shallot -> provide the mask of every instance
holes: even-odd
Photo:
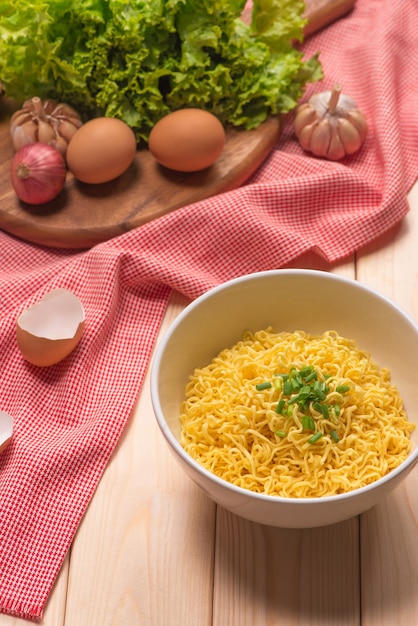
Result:
[[[11,179],[13,187],[19,199],[29,204],[37,205],[52,201],[61,191],[65,184],[67,168],[64,158],[57,149],[49,145],[41,143],[32,143],[24,146],[15,153],[11,163]]]

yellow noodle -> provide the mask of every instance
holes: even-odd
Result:
[[[390,472],[406,459],[411,449],[410,435],[415,427],[407,418],[400,395],[391,381],[389,371],[376,365],[367,353],[359,349],[355,343],[338,335],[335,331],[328,331],[320,336],[313,336],[301,331],[274,333],[270,328],[253,333],[247,332],[235,346],[224,350],[207,366],[196,370],[190,378],[181,409],[182,445],[189,454],[210,471],[233,484],[259,493],[292,498],[315,497],[341,494],[367,485]],[[295,368],[299,370],[312,365],[319,379],[327,385],[326,404],[332,408],[331,415],[323,415],[313,404],[301,408],[296,402],[287,406],[288,411],[283,415],[276,411],[280,399],[285,397],[282,387],[277,387],[275,381]],[[315,431],[307,429],[303,419],[308,414],[314,418]],[[255,385],[273,380],[272,388],[257,390]],[[314,432],[321,432],[321,438],[313,443],[308,443]],[[349,391],[341,392],[336,389],[341,385],[349,386]],[[338,432],[339,440],[335,441],[330,431]]]

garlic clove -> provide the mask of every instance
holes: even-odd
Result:
[[[336,126],[334,126],[332,130],[331,138],[327,154],[327,158],[334,161],[342,159],[346,155],[346,151],[343,143],[341,139]]]
[[[317,115],[315,109],[310,105],[306,103],[300,107],[294,121],[294,128],[296,136],[299,138],[300,134],[302,130],[305,126],[313,123],[317,119]]]
[[[303,127],[300,131],[298,139],[303,149],[308,150],[310,149],[311,138],[314,130],[319,122],[316,121]]]
[[[24,311],[17,320],[16,329],[17,342],[22,355],[29,363],[41,367],[53,365],[67,357],[79,343],[83,333],[85,321],[84,309],[79,299],[70,290],[58,288],[47,293],[41,300]]]
[[[52,117],[57,118],[62,117],[76,120],[81,125],[80,117],[78,113],[74,108],[67,104],[63,103],[54,103],[53,110],[52,108],[51,115]]]
[[[7,447],[11,440],[13,435],[14,422],[12,417],[7,413],[3,411],[0,411],[0,453]]]
[[[311,137],[310,145],[310,149],[315,156],[322,157],[326,157],[328,153],[329,146],[331,141],[331,126],[327,120],[323,119],[315,127]]]
[[[32,115],[28,112],[24,110],[17,110],[12,116],[10,120],[12,124],[23,124],[27,122],[32,120]]]
[[[35,124],[31,121],[26,121],[26,122],[14,128],[11,133],[14,147],[18,150],[25,145],[36,142],[37,140],[37,128]]]
[[[76,125],[64,119],[58,119],[57,125],[58,133],[61,137],[65,139],[68,144],[71,139],[74,135],[78,128]]]
[[[368,125],[366,120],[363,114],[357,109],[349,110],[345,115],[346,119],[351,122],[358,132],[360,136],[361,142],[363,143],[367,135],[368,129]]]
[[[362,143],[361,138],[359,133],[353,124],[349,121],[344,118],[340,118],[338,126],[339,135],[344,146],[346,154],[350,155],[356,152],[360,147]]]
[[[58,136],[57,135],[54,139],[49,142],[49,146],[50,145],[58,150],[63,157],[65,158],[68,146],[68,143],[66,139],[62,137]]]
[[[38,124],[38,140],[39,142],[48,144],[54,139],[56,135],[54,130],[49,123],[39,119]]]

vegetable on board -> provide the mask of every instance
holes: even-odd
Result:
[[[271,115],[286,113],[296,107],[307,83],[314,82],[323,76],[318,54],[306,60],[293,42],[302,41],[305,22],[303,17],[304,5],[303,0],[254,0],[250,25],[241,19],[246,0],[91,0],[0,0],[0,76],[5,94],[19,102],[35,96],[66,102],[86,119],[99,116],[118,117],[133,129],[137,139],[147,141],[150,131],[159,119],[173,111],[188,106],[209,110],[223,123],[246,129],[255,129]]]

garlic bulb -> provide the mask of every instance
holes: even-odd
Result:
[[[349,96],[342,94],[340,85],[336,85],[332,90],[319,93],[312,96],[308,102],[299,106],[296,111],[294,125],[296,135],[302,148],[319,157],[324,157],[330,160],[338,160],[357,151],[361,146],[366,138],[368,126],[365,116],[360,112],[354,100]]]
[[[54,147],[65,157],[68,144],[75,132],[82,124],[79,114],[69,105],[50,100],[43,101],[38,97],[34,97],[25,102],[20,110],[16,111],[13,115],[10,122],[10,130],[13,146],[16,151],[27,144],[38,142],[48,144]]]

